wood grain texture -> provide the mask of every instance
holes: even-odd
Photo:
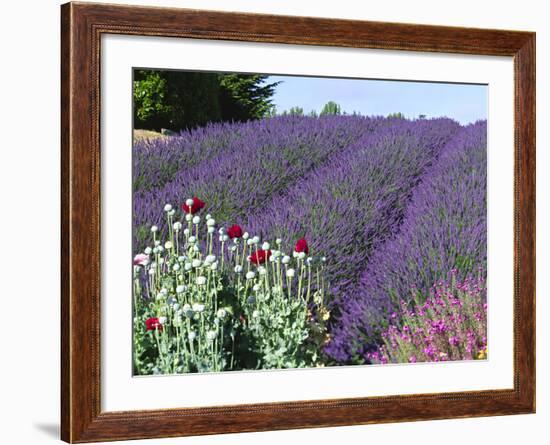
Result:
[[[61,38],[61,146],[61,235],[61,437],[69,443],[84,442],[330,426],[528,413],[535,409],[535,33],[313,18],[95,4],[68,3],[61,7]],[[100,391],[100,147],[99,143],[100,85],[100,38],[102,33],[178,37],[276,43],[508,56],[514,57],[515,75],[515,123],[514,350],[514,389],[504,390],[308,401],[219,407],[120,412],[101,412]]]

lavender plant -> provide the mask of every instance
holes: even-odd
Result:
[[[292,255],[284,254],[282,240],[275,240],[273,249],[268,241],[261,242],[258,236],[251,237],[238,226],[216,229],[216,221],[208,214],[203,222],[198,213],[205,205],[199,198],[186,200],[182,208],[185,216],[181,221],[177,219],[177,212],[168,203],[164,208],[168,233],[165,239],[160,239],[157,225],[151,227],[153,245],[134,257],[134,370],[136,374],[163,374],[248,369],[261,369],[314,366],[321,362],[320,349],[326,338],[326,323],[329,317],[326,289],[323,281],[324,259],[308,256],[309,250],[306,240],[298,240]]]

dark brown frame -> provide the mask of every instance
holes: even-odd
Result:
[[[61,88],[61,172],[61,259],[61,438],[69,443],[330,426],[527,413],[535,413],[535,33],[523,32],[281,16],[83,3],[68,3],[61,6],[62,60]],[[239,405],[234,406],[122,412],[102,412],[100,408],[100,130],[100,36],[105,33],[282,43],[507,56],[513,56],[515,71],[515,147],[514,290],[514,388],[509,390],[498,390]]]

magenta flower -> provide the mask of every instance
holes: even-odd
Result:
[[[133,262],[133,265],[144,266],[146,266],[148,263],[149,265],[149,255],[142,253],[135,255]]]

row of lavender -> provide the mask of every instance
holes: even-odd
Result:
[[[374,252],[361,276],[359,284],[340,305],[340,318],[332,330],[333,340],[327,348],[329,355],[340,362],[360,361],[369,356],[369,352],[380,339],[375,339],[387,325],[387,321],[404,313],[403,305],[410,307],[419,294],[428,297],[434,285],[441,286],[453,276],[468,287],[470,280],[484,281],[486,270],[487,247],[486,240],[486,183],[487,179],[486,158],[486,122],[479,122],[461,129],[444,149],[436,163],[426,171],[421,184],[415,189],[397,234],[387,241]]]
[[[281,192],[312,170],[325,162],[331,155],[339,152],[362,136],[388,124],[385,119],[353,117],[346,118],[328,117],[318,119],[291,117],[280,117],[241,124],[217,124],[172,138],[150,142],[138,142],[134,147],[134,250],[143,248],[148,235],[148,229],[153,221],[162,221],[164,202],[178,203],[184,196],[199,196],[209,204],[209,212],[216,215],[218,221],[229,221],[263,208],[273,194]],[[159,226],[163,234],[165,227]]]

